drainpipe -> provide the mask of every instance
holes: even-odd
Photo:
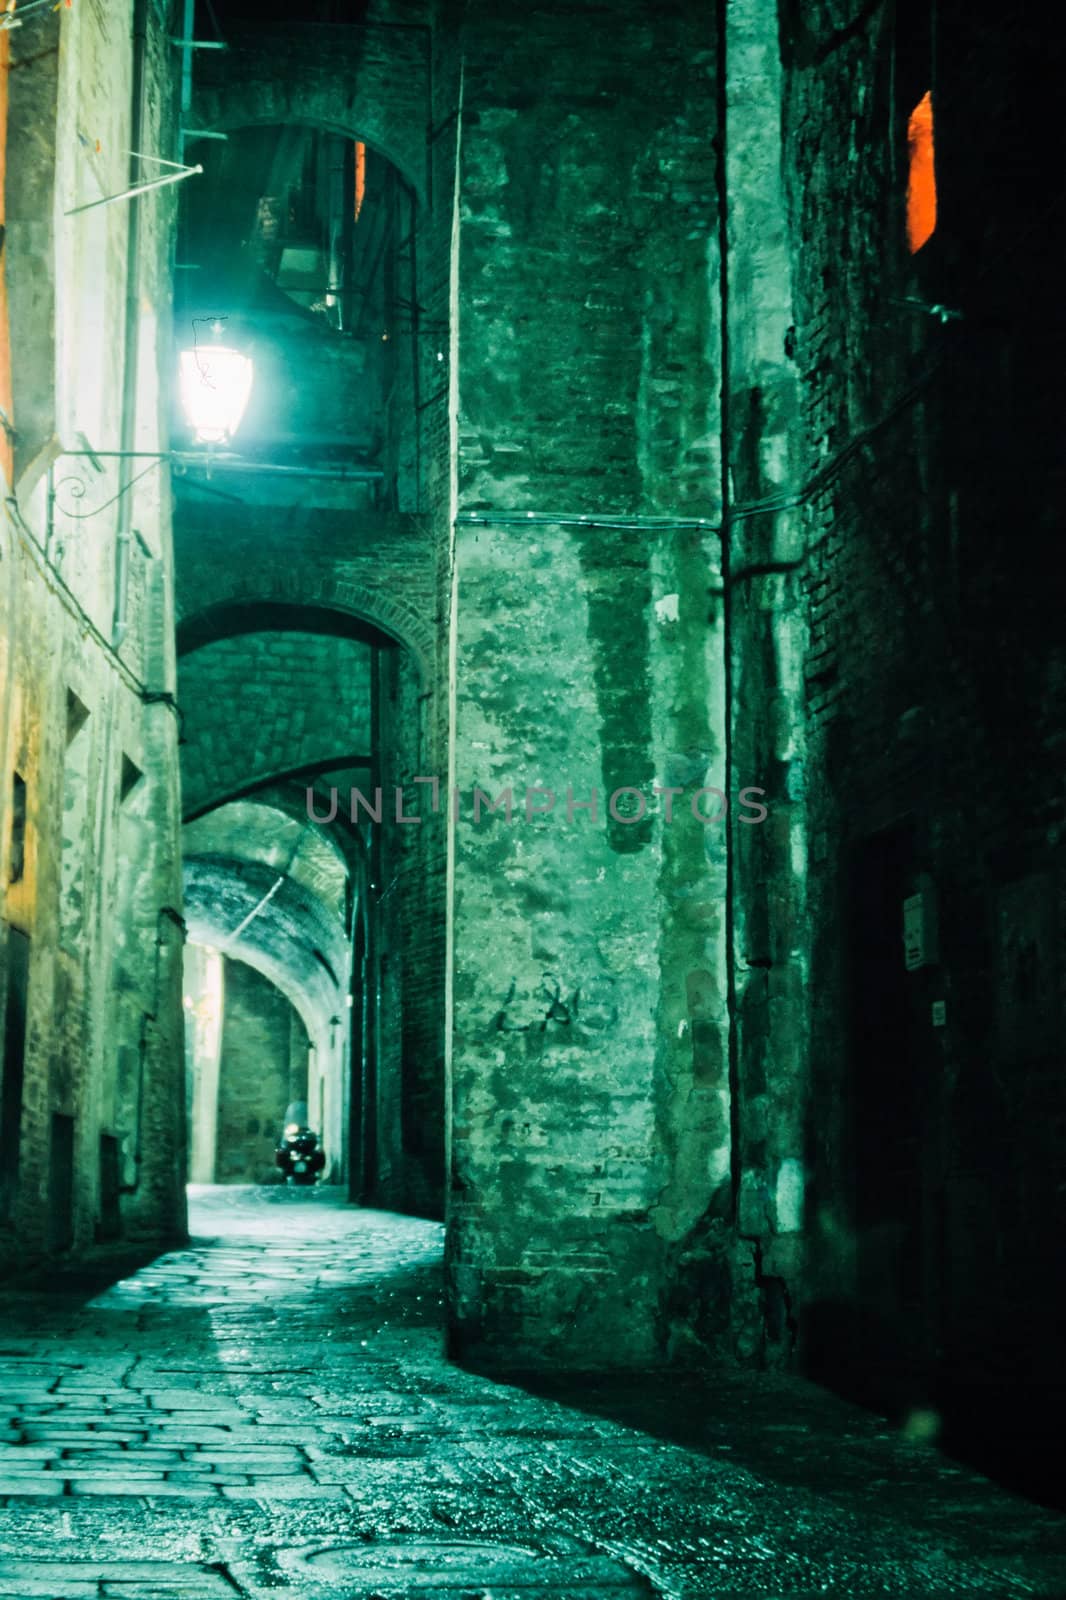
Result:
[[[731,364],[729,270],[728,95],[728,5],[722,0],[717,9],[717,158],[715,174],[717,196],[719,269],[720,452],[721,561],[724,703],[724,786],[727,794],[733,793],[733,609],[731,575],[731,527],[732,505],[731,462]],[[739,1218],[741,1166],[740,1150],[739,1066],[735,942],[736,916],[736,852],[732,820],[725,827],[725,892],[727,1037],[730,1131],[732,1211],[735,1223]]]
[[[143,1122],[146,1068],[149,1045],[149,1025],[158,1021],[160,1005],[161,955],[166,942],[163,936],[163,922],[167,921],[179,929],[184,944],[187,932],[186,924],[180,913],[172,906],[162,906],[158,912],[156,926],[153,995],[153,1009],[142,1011],[138,1048],[138,1090],[134,1158],[135,1177],[133,1183],[119,1186],[119,1195],[136,1195],[140,1186],[143,1157]]]
[[[133,453],[136,443],[137,382],[139,361],[140,205],[135,197],[128,208],[125,327],[123,350],[123,382],[120,451]],[[125,454],[120,464],[120,488],[115,556],[112,644],[116,650],[122,646],[128,627],[128,592],[133,509],[131,496],[132,474],[130,459]],[[133,70],[130,149],[137,151],[142,149],[146,104],[146,70],[148,0],[135,0],[133,19]],[[139,175],[137,158],[130,156],[130,184],[136,185]]]

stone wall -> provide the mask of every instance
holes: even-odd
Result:
[[[878,11],[852,26],[840,6],[783,10],[784,122],[795,318],[791,347],[803,403],[797,485],[803,489],[806,544],[799,609],[811,642],[803,671],[809,829],[811,1096],[808,1118],[810,1266],[800,1319],[811,1363],[829,1372],[846,1346],[908,1393],[927,1392],[933,1373],[1007,1378],[1057,1367],[1063,1345],[1038,1308],[1066,1161],[1066,1113],[1057,1056],[1061,1025],[1063,781],[1060,744],[1065,676],[1055,574],[1064,489],[1048,378],[1064,340],[1063,315],[1050,281],[1061,249],[1061,215],[1045,208],[1050,121],[1063,50],[983,5],[940,7],[935,36],[927,7],[899,7],[894,30]],[[939,211],[935,235],[912,257],[905,236],[908,114],[932,87]],[[902,900],[920,894],[928,922],[909,968],[904,962]]]
[[[411,649],[427,674],[435,651],[436,582],[435,553],[421,519],[284,504],[235,507],[182,498],[176,531],[179,640],[182,650],[231,631],[245,631],[247,621],[234,628],[234,616],[255,607],[303,608],[319,614],[331,612],[366,621]]]
[[[182,657],[179,684],[186,743],[183,771],[183,803],[187,815],[196,815],[209,806],[251,790],[280,774],[343,757],[370,753],[370,647],[360,642],[295,631],[282,633],[256,633],[221,639]]]
[[[180,887],[169,504],[163,470],[148,461],[144,479],[131,489],[111,452],[159,449],[173,214],[171,192],[142,198],[133,271],[128,201],[69,215],[74,208],[128,187],[136,33],[145,33],[140,122],[146,149],[165,145],[173,127],[167,20],[156,6],[89,7],[34,18],[13,34],[7,200],[15,226],[3,264],[14,320],[11,405],[18,439],[2,532],[0,753],[1,910],[4,959],[0,1005],[6,1008],[2,1139],[6,1168],[0,1263],[21,1262],[117,1235],[174,1236],[185,1226]]]
[[[721,221],[723,350],[729,378],[723,405],[723,578],[720,595],[727,652],[730,784],[759,786],[768,815],[759,827],[734,818],[730,842],[731,1039],[734,1097],[733,1203],[737,1245],[733,1266],[732,1348],[742,1360],[775,1365],[791,1358],[791,1338],[781,1296],[802,1272],[806,1219],[807,1060],[806,781],[802,694],[807,629],[797,598],[802,525],[790,501],[801,463],[799,386],[791,354],[794,314],[780,113],[783,84],[775,0],[736,0],[723,14],[725,128],[720,172],[724,209]]]
[[[464,11],[457,259],[458,505],[453,613],[455,779],[461,793],[452,882],[452,1144],[449,1243],[452,1331],[456,1349],[488,1362],[648,1363],[684,1342],[693,1307],[671,1295],[678,1265],[698,1238],[728,1219],[730,1185],[723,830],[690,814],[692,792],[725,781],[721,617],[710,600],[719,558],[711,520],[718,506],[714,21],[685,6],[614,5],[607,28],[600,8],[551,5],[519,15],[476,3]],[[516,814],[472,815],[474,785],[493,798],[511,786]],[[554,814],[524,818],[527,785],[553,790]],[[567,813],[567,788],[580,803],[598,789],[598,811]],[[710,1321],[725,1314],[722,1278],[708,1292]],[[680,791],[672,823],[656,787]]]
[[[283,1127],[286,1108],[291,1101],[307,1101],[313,1122],[317,1110],[315,1082],[309,1086],[308,1037],[290,1002],[262,975],[240,961],[225,960],[223,1017],[218,1089],[217,1134],[214,1181],[220,1183],[267,1183],[281,1181],[273,1154]]]
[[[265,124],[297,124],[342,131],[370,143],[394,164],[418,193],[425,189],[426,135],[430,28],[415,24],[390,26],[375,20],[353,27],[312,24],[303,33],[304,49],[292,53],[290,25],[257,24],[254,31],[228,30],[228,52],[197,67],[193,125],[218,130]]]

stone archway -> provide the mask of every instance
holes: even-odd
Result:
[[[291,50],[292,33],[288,27],[257,26],[255,32],[235,32],[228,38],[228,50],[199,63],[192,118],[195,126],[218,131],[258,125],[299,124],[366,141],[391,161],[421,200],[427,189],[427,131],[429,123],[430,35],[428,28],[369,26],[318,28],[313,36],[303,33],[298,51]],[[279,56],[285,59],[285,71],[279,71]]]
[[[353,515],[321,510],[274,519],[261,508],[185,504],[175,534],[177,549],[176,616],[180,650],[197,638],[197,620],[245,608],[275,608],[281,613],[317,614],[316,629],[330,614],[376,628],[408,649],[417,665],[423,690],[433,685],[437,645],[435,565],[432,548],[419,519],[401,515]],[[339,631],[335,622],[321,631]]]

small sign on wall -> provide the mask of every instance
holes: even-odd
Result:
[[[919,874],[917,891],[903,901],[903,939],[905,968],[911,970],[937,964],[939,959],[935,891],[931,878],[926,874]]]

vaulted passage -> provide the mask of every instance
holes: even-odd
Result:
[[[433,548],[424,523],[423,418],[417,379],[425,330],[418,317],[417,246],[427,227],[412,183],[368,136],[381,119],[380,86],[354,108],[324,81],[302,111],[286,105],[272,124],[243,98],[243,68],[255,47],[250,36],[234,40],[232,62],[217,81],[225,138],[203,182],[185,194],[178,240],[176,327],[195,374],[217,395],[212,350],[233,348],[255,364],[252,393],[231,436],[203,443],[194,417],[178,409],[175,532],[186,950],[185,985],[189,1175],[200,1182],[283,1182],[274,1154],[292,1117],[316,1134],[324,1181],[354,1200],[383,1201],[440,1217],[444,1206],[444,842],[439,797],[409,785],[436,739],[441,700],[433,641]],[[394,791],[406,779],[414,821],[401,824]]]

